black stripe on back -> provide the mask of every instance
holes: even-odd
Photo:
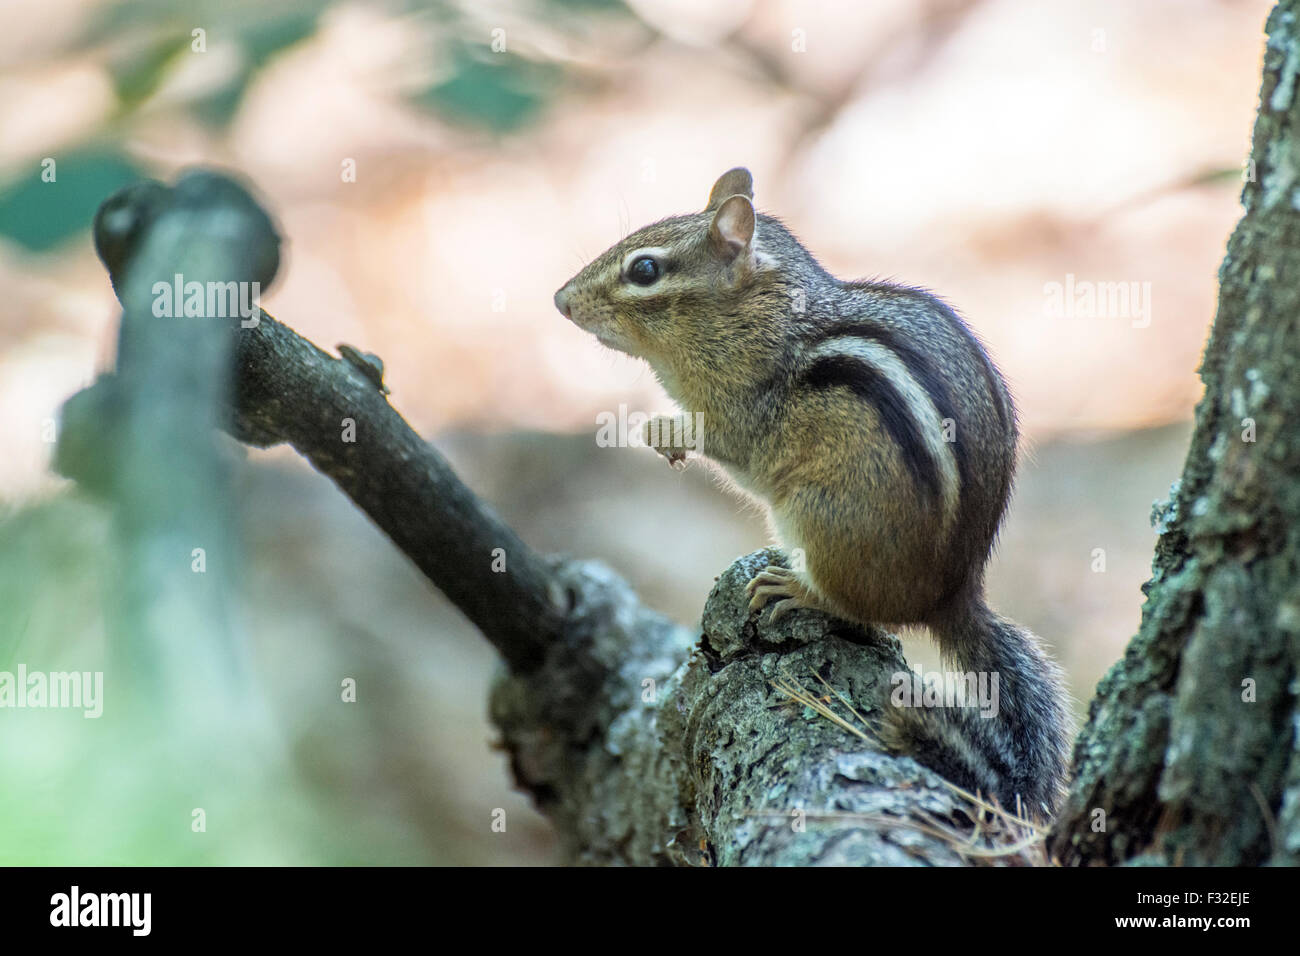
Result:
[[[939,297],[920,289],[868,281],[845,283],[850,288],[863,290],[879,295],[892,296],[914,302],[921,301],[939,313],[950,328],[960,336],[974,353],[984,377],[995,412],[1004,431],[1010,434],[1013,423],[1009,420],[1013,414],[1010,402],[1000,376],[978,336],[953,308]],[[859,323],[850,323],[865,329],[860,334],[875,337],[874,331],[877,327]]]
[[[837,325],[824,330],[812,341],[819,343],[845,337],[862,339],[876,342],[896,355],[913,378],[930,398],[941,419],[951,419],[954,423],[954,435],[953,450],[963,491],[968,485],[969,460],[962,442],[962,427],[946,382],[926,356],[886,327],[864,322],[851,322]],[[920,422],[916,427],[925,427]]]
[[[905,399],[884,374],[862,358],[846,354],[819,357],[800,376],[805,385],[817,388],[847,387],[874,407],[882,423],[899,449],[905,463],[921,487],[928,490],[936,499],[941,495],[941,483],[938,466],[920,435],[921,424],[915,421]]]

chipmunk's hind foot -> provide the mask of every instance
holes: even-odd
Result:
[[[787,614],[801,608],[815,609],[830,613],[834,613],[802,579],[798,573],[777,565],[769,565],[750,580],[746,589],[751,598],[748,606],[751,611],[760,610],[775,599],[779,599],[772,609],[769,623],[775,623]]]

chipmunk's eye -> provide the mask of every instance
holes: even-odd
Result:
[[[639,285],[647,286],[655,282],[660,276],[660,265],[653,257],[643,256],[634,260],[628,268],[628,279]]]

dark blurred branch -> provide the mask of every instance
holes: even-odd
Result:
[[[177,275],[202,287],[217,281],[248,285],[272,280],[278,264],[279,237],[266,214],[234,182],[215,174],[197,171],[182,178],[173,189],[151,181],[132,186],[104,204],[96,221],[96,247],[111,269],[114,286],[124,306],[115,375],[101,379],[92,393],[78,396],[64,409],[65,434],[55,463],[62,471],[79,474],[114,504],[115,603],[107,618],[115,686],[131,688],[123,703],[156,720],[174,723],[178,717],[211,725],[215,710],[241,710],[240,638],[229,622],[233,514],[226,471],[214,431],[231,392],[232,341],[221,320],[209,314],[206,295],[191,303],[170,297]]]

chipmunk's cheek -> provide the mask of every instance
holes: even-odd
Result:
[[[614,327],[607,325],[597,325],[587,329],[602,343],[608,347],[617,348],[622,348],[623,344],[622,338]]]
[[[601,344],[611,349],[635,356],[638,354],[634,342],[614,322],[597,322],[586,328],[590,333],[594,335]]]
[[[579,308],[574,308],[569,316],[570,320],[579,328],[589,333],[596,334],[603,324],[596,315],[588,311],[584,311]]]

